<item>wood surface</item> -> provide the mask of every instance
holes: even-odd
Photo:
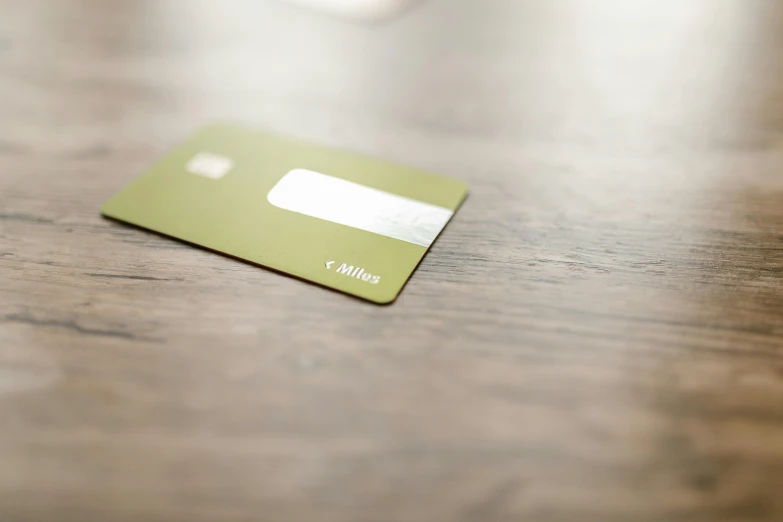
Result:
[[[427,0],[386,22],[364,25],[270,0],[0,1],[0,520],[4,522],[170,522],[298,521],[331,522],[770,522],[783,520],[783,5],[776,0]],[[380,307],[99,217],[99,205],[197,127],[215,120],[235,121],[453,176],[468,182],[471,194],[393,306]]]

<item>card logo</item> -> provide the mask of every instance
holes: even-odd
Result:
[[[374,275],[357,266],[349,265],[346,263],[342,263],[334,269],[337,273],[345,276],[352,277],[371,284],[379,284],[381,277],[378,275]],[[331,271],[332,265],[336,263],[334,260],[325,262],[326,269]]]

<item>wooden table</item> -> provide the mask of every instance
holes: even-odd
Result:
[[[664,522],[781,521],[783,511],[783,3],[772,0],[429,0],[388,22],[364,25],[273,2],[251,0],[197,1],[0,0],[0,521],[161,522],[305,521],[322,522]],[[380,307],[107,220],[97,214],[101,203],[200,125],[226,119],[454,176],[467,182],[472,193],[393,306]]]

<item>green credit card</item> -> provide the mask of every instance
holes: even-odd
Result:
[[[204,128],[107,201],[101,208],[101,214],[379,303],[394,301],[426,252],[468,193],[464,183],[426,172],[346,152],[221,123]]]

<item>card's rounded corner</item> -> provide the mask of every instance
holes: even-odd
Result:
[[[378,298],[371,298],[367,297],[368,300],[377,305],[384,306],[389,306],[395,303],[402,291],[398,291],[393,294],[389,296]]]

